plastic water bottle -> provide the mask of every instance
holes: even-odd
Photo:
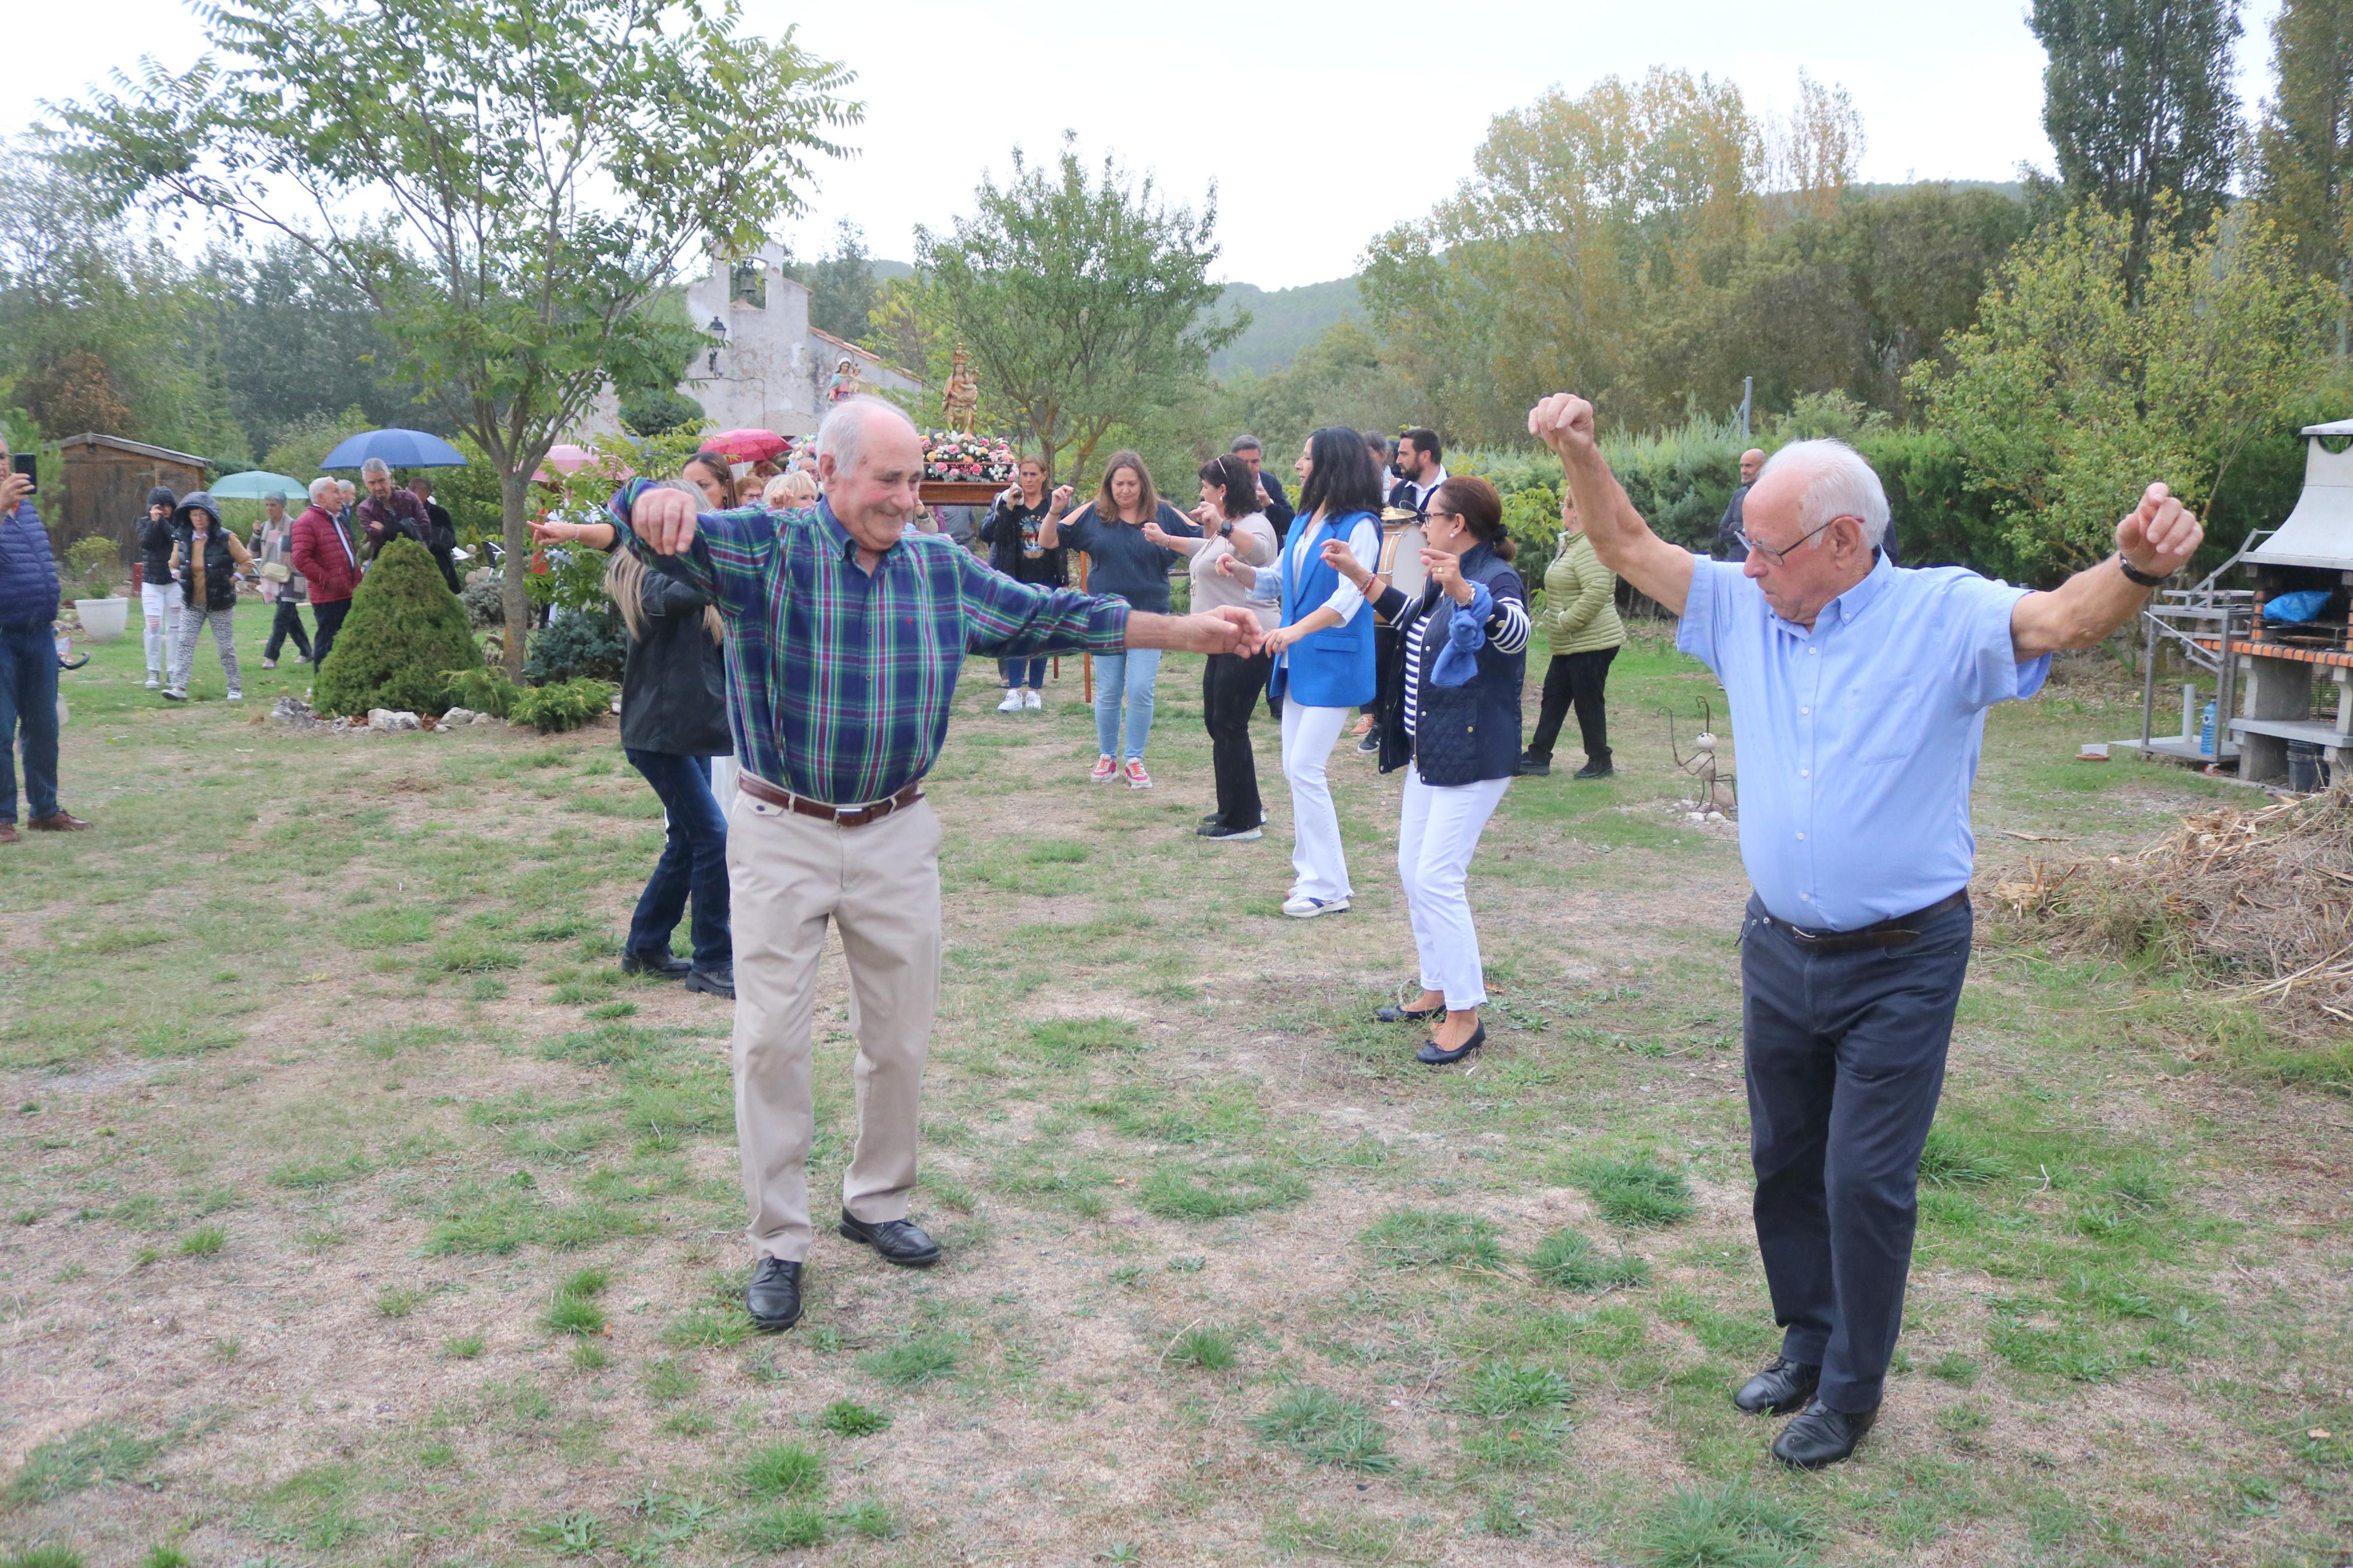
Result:
[[[2211,757],[2216,755],[2216,733],[2217,704],[2210,700],[2205,706],[2202,711],[2200,739],[2200,754]]]

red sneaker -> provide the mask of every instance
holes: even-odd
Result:
[[[1130,788],[1139,790],[1153,787],[1153,781],[1139,759],[1132,758],[1124,763],[1124,775]]]

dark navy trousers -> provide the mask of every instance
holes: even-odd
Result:
[[[1898,1334],[1915,1226],[1918,1164],[1943,1084],[1947,1048],[1971,946],[1974,915],[1966,901],[1921,923],[1919,940],[1908,945],[1820,954],[1766,921],[1762,904],[1752,896],[1741,935],[1745,1045],[1756,1188],[1754,1219],[1777,1322],[1785,1329],[1784,1356],[1822,1368],[1819,1399],[1831,1408],[1855,1414],[1876,1407]]]

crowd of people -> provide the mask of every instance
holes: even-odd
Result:
[[[1886,494],[1867,461],[1834,439],[1749,454],[1724,529],[1725,560],[1683,550],[1653,533],[1600,456],[1590,402],[1564,392],[1531,409],[1527,427],[1563,464],[1562,529],[1540,613],[1532,613],[1493,487],[1445,470],[1436,435],[1412,429],[1397,445],[1341,426],[1315,431],[1296,459],[1296,509],[1250,439],[1201,468],[1191,515],[1162,500],[1140,457],[1114,455],[1085,506],[1028,461],[976,530],[987,563],[922,510],[923,441],[898,409],[863,395],[837,403],[818,432],[812,489],[698,457],[676,481],[625,483],[601,521],[534,524],[540,539],[612,550],[607,582],[629,629],[622,743],[670,816],[665,849],[633,913],[623,964],[733,999],[736,1130],[754,1264],[744,1300],[764,1331],[797,1322],[815,1230],[806,1173],[815,1129],[810,1054],[817,973],[828,926],[839,927],[851,980],[858,1126],[836,1231],[895,1266],[928,1267],[942,1248],[908,1214],[917,1177],[920,1089],[940,986],[940,826],[923,795],[967,654],[997,658],[1009,713],[1035,707],[1040,658],[1091,656],[1101,669],[1094,779],[1142,789],[1159,654],[1200,652],[1218,806],[1201,836],[1250,840],[1265,826],[1247,728],[1261,695],[1277,710],[1294,835],[1286,914],[1306,920],[1346,910],[1354,892],[1326,770],[1356,709],[1383,772],[1403,772],[1397,866],[1419,964],[1419,994],[1375,1016],[1430,1026],[1418,1059],[1443,1068],[1482,1046],[1483,964],[1464,884],[1482,834],[1514,776],[1545,771],[1568,710],[1577,710],[1591,776],[1610,772],[1602,692],[1623,631],[1610,605],[1619,577],[1679,618],[1678,644],[1721,679],[1743,752],[1740,847],[1753,889],[1739,934],[1756,1229],[1781,1351],[1729,1395],[1741,1411],[1792,1415],[1770,1446],[1783,1464],[1811,1468],[1844,1460],[1875,1423],[1901,1324],[1919,1175],[1971,946],[1969,796],[1988,708],[2036,692],[2056,650],[2095,647],[2198,549],[2200,522],[2158,483],[2117,525],[2113,555],[2041,593],[1952,567],[1898,569]],[[153,496],[141,549],[179,590],[150,605],[149,663],[182,691],[199,631],[211,625],[235,689],[235,648],[221,632],[238,574],[284,565],[306,577],[322,658],[366,555],[432,518],[375,473],[359,513],[328,479],[290,527],[275,507],[252,552],[227,533],[208,496]],[[0,734],[22,729],[33,828],[82,828],[56,804],[57,574],[23,475],[0,483]],[[1526,647],[1541,627],[1551,648],[1535,734],[1521,747]],[[16,838],[14,769],[0,790],[0,844]],[[1192,587],[1188,614],[1172,614],[1168,576],[1181,563]],[[723,806],[712,767],[723,755],[738,771]],[[675,928],[691,916],[691,958],[672,956]],[[1086,560],[1085,591],[1068,586],[1071,552]]]

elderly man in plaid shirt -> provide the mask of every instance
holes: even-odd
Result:
[[[1031,586],[997,574],[942,536],[908,532],[922,475],[922,446],[913,424],[886,402],[858,396],[835,405],[818,434],[823,499],[816,509],[775,515],[756,508],[701,515],[688,494],[632,480],[611,505],[622,541],[654,565],[709,593],[728,625],[729,719],[742,773],[728,839],[738,997],[733,1038],[738,1141],[756,1264],[745,1300],[760,1328],[786,1329],[801,1315],[802,1271],[813,1238],[805,1167],[813,1135],[811,1031],[816,973],[828,919],[839,924],[858,1006],[857,1144],[845,1177],[839,1233],[901,1266],[928,1267],[940,1247],[905,1215],[915,1182],[920,1082],[936,1005],[941,949],[940,827],[919,785],[944,742],[956,676],[965,652],[1011,658],[1144,647],[1230,654],[1253,652],[1261,632],[1247,610],[1174,616],[1132,612],[1122,599]]]

